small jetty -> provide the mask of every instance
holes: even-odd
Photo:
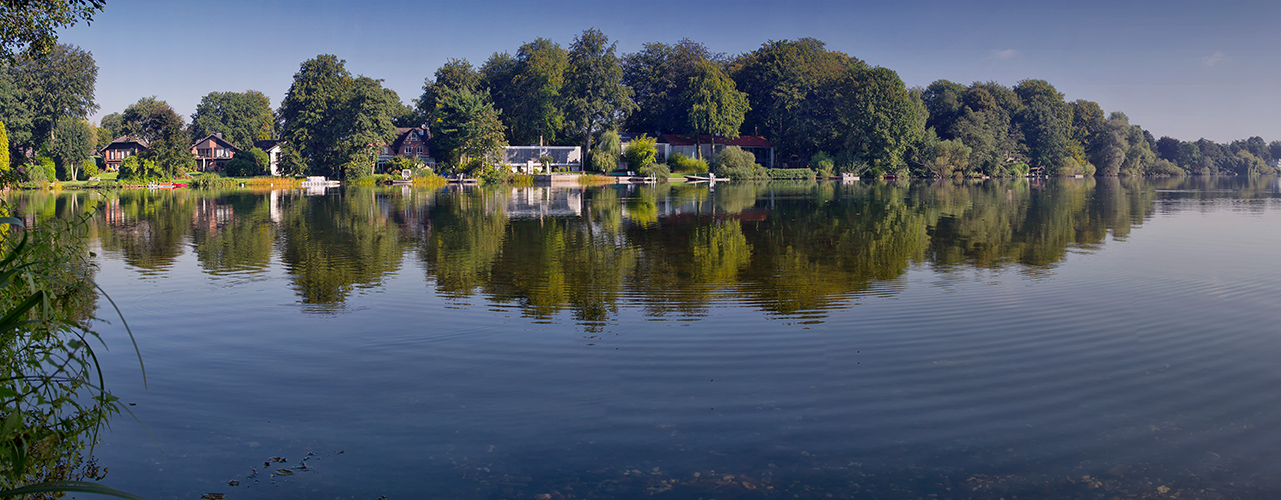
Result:
[[[336,187],[341,185],[340,181],[334,180],[327,180],[327,178],[323,176],[310,176],[300,183],[303,188],[328,187]]]
[[[706,176],[694,175],[690,175],[686,176],[686,182],[693,183],[705,182],[714,183],[718,181],[724,181],[729,179],[724,177],[718,178],[712,173],[710,171]]]
[[[469,177],[463,174],[457,174],[459,175],[448,177],[447,181],[452,184],[469,185],[478,183],[478,180],[472,177]]]

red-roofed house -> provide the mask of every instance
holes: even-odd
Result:
[[[728,139],[722,136],[700,135],[697,141],[692,137],[673,134],[661,134],[657,139],[657,146],[662,157],[666,158],[673,153],[678,153],[692,158],[697,157],[696,148],[701,150],[701,157],[710,162],[720,151],[729,146],[736,146],[753,154],[756,158],[756,163],[772,169],[774,165],[774,148],[768,140],[760,136],[740,136],[734,139]]]
[[[424,127],[403,127],[397,128],[397,136],[390,145],[383,145],[378,160],[378,164],[383,164],[395,156],[403,156],[418,159],[428,166],[435,167],[435,161],[431,156],[430,148],[431,140],[430,128]]]
[[[144,139],[127,136],[123,136],[113,140],[111,143],[99,150],[99,154],[104,160],[107,171],[118,171],[121,163],[128,157],[148,149],[148,144]]]
[[[226,163],[231,160],[235,153],[241,150],[223,138],[219,131],[197,141],[191,147],[191,152],[198,164],[199,171],[221,171]]]

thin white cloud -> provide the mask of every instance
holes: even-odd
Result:
[[[1202,58],[1202,64],[1207,67],[1213,67],[1217,65],[1217,64],[1227,59],[1223,52],[1219,51],[1215,51],[1212,55]]]
[[[1002,50],[992,50],[990,54],[986,59],[991,60],[999,60],[1010,59],[1020,55],[1019,51],[1012,49],[1006,49]]]

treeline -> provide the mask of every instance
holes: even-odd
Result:
[[[260,92],[213,92],[204,97],[188,123],[165,102],[150,96],[94,126],[84,119],[95,110],[93,87],[97,69],[89,52],[61,44],[47,57],[8,64],[0,77],[0,118],[7,127],[11,157],[29,164],[22,176],[66,179],[86,176],[89,156],[114,138],[127,135],[145,139],[150,147],[124,174],[146,177],[171,177],[194,167],[189,143],[216,131],[245,152],[236,170],[239,175],[265,174],[264,155],[251,151],[256,140],[281,140],[285,144],[281,165],[286,174],[309,174],[351,179],[375,173],[378,150],[395,139],[398,127],[428,126],[432,135],[431,154],[445,168],[473,171],[495,168],[504,145],[583,145],[586,170],[609,171],[623,158],[617,133],[735,136],[760,134],[772,142],[781,165],[812,168],[816,173],[932,177],[1020,176],[1035,170],[1050,175],[1096,175],[1107,176],[1217,174],[1254,175],[1276,173],[1281,143],[1256,137],[1224,144],[1202,139],[1191,143],[1168,137],[1157,138],[1119,112],[1106,113],[1095,101],[1069,101],[1047,81],[1028,79],[1009,87],[991,81],[964,85],[941,79],[924,88],[908,88],[893,70],[873,66],[813,39],[770,41],[750,52],[730,57],[688,39],[671,44],[650,42],[633,54],[621,54],[603,32],[589,28],[565,46],[541,37],[508,52],[496,52],[479,66],[453,58],[425,78],[421,95],[407,103],[375,78],[351,74],[336,55],[321,55],[302,63],[278,109]],[[674,169],[705,168],[716,159],[668,158]]]

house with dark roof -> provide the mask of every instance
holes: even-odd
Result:
[[[231,160],[235,153],[241,150],[223,138],[222,133],[216,132],[195,142],[191,147],[191,152],[197,163],[198,170],[204,172],[223,170],[225,163]]]
[[[140,138],[129,136],[122,136],[115,139],[108,145],[100,149],[98,153],[104,160],[107,171],[118,171],[121,163],[130,156],[145,151],[149,148],[147,141]]]
[[[730,146],[737,146],[755,156],[757,163],[767,168],[773,168],[775,163],[773,146],[766,138],[759,136],[740,136],[734,139],[728,139],[723,136],[701,135],[696,138],[687,136],[672,134],[660,134],[656,144],[663,162],[671,153],[679,153],[691,158],[699,157],[696,153],[701,152],[701,157],[709,162],[722,150]]]
[[[418,159],[428,166],[435,168],[436,161],[431,155],[431,131],[426,125],[419,127],[397,127],[397,135],[391,144],[380,145],[382,149],[378,159],[378,164],[382,165],[395,156],[400,156]]]
[[[279,163],[279,159],[282,149],[282,142],[275,140],[261,140],[254,142],[254,147],[262,150],[267,153],[269,160],[269,166],[268,171],[270,175],[275,176],[280,175]]]

